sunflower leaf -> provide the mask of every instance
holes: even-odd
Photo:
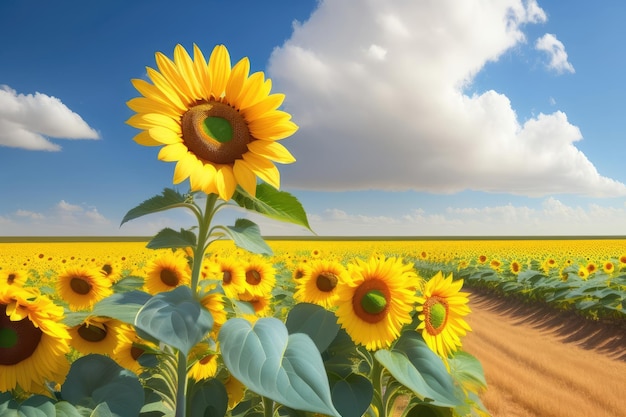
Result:
[[[76,406],[84,407],[99,411],[94,415],[110,415],[120,417],[136,417],[144,403],[144,395],[143,388],[137,376],[132,372],[121,367],[112,359],[103,355],[91,354],[77,359],[72,364],[66,379],[61,389],[61,397]],[[108,413],[99,413],[108,408]],[[105,402],[107,407],[101,406]]]
[[[164,228],[155,235],[148,243],[146,247],[150,249],[179,248],[194,247],[196,244],[196,236],[192,231],[183,229],[178,232],[170,228]]]
[[[302,226],[311,231],[306,213],[303,207],[297,198],[291,194],[285,191],[280,191],[268,184],[264,183],[258,183],[256,190],[256,197],[252,196],[240,187],[237,187],[233,199],[238,205],[248,210],[253,211],[273,219]]]
[[[373,386],[370,380],[364,376],[356,373],[352,373],[345,378],[340,378],[331,374],[331,392],[334,405],[343,417],[358,417],[362,416],[370,405],[373,397]]]
[[[293,409],[320,413],[340,417],[333,404],[328,379],[319,351],[309,336],[303,333],[289,334],[283,322],[275,318],[260,318],[253,325],[246,320],[239,318],[232,318],[225,323],[220,330],[219,336],[220,348],[224,362],[233,376],[254,392]]]
[[[138,312],[134,323],[136,328],[164,343],[178,349],[187,355],[193,346],[197,344],[213,326],[213,318],[209,311],[203,308],[199,301],[194,297],[190,288],[186,286],[179,286],[173,290],[156,294],[148,300]]]
[[[236,246],[251,252],[260,254],[271,255],[273,254],[272,250],[267,244],[261,235],[259,227],[257,224],[247,219],[236,219],[234,226],[226,226],[224,230],[234,242]]]
[[[144,201],[134,208],[128,211],[122,220],[120,226],[129,221],[145,215],[154,213],[178,207],[187,207],[193,210],[195,208],[191,201],[189,196],[181,194],[173,189],[165,188],[161,194]]]
[[[454,407],[464,403],[456,395],[454,383],[443,362],[426,344],[419,333],[414,331],[405,331],[391,350],[379,350],[375,353],[375,357],[395,379],[414,392],[420,399],[427,400],[434,405],[446,407]]]
[[[224,416],[228,408],[228,394],[225,387],[220,380],[213,378],[212,379],[200,381],[194,384],[187,394],[190,414],[191,417],[218,416]]]
[[[304,333],[310,336],[313,341],[320,352],[324,352],[330,345],[336,337],[340,327],[337,323],[336,315],[333,313],[318,305],[309,303],[297,303],[289,312],[285,324],[290,334],[297,333]]]

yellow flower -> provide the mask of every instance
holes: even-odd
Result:
[[[137,113],[128,120],[127,124],[142,130],[133,140],[143,146],[162,146],[157,158],[167,162],[176,162],[173,180],[175,185],[189,178],[191,190],[217,194],[224,200],[230,200],[238,184],[250,194],[255,195],[257,177],[277,188],[281,185],[279,173],[273,162],[292,163],[296,159],[277,141],[294,134],[298,127],[291,121],[291,115],[278,109],[284,100],[284,94],[270,94],[272,80],[266,79],[263,72],[256,72],[249,76],[250,64],[247,56],[231,67],[230,56],[225,46],[219,45],[214,48],[207,64],[201,50],[194,44],[193,59],[181,45],[176,45],[173,62],[160,52],[155,53],[158,70],[146,68],[152,84],[138,78],[131,81],[142,96],[128,101],[128,106]]]
[[[222,293],[213,290],[213,288],[206,288],[207,292],[203,295],[200,301],[203,306],[210,312],[213,318],[213,327],[211,331],[213,333],[217,333],[221,327],[227,320],[227,314],[224,307],[224,297]]]
[[[66,356],[70,349],[68,342],[70,336],[65,325],[61,321],[63,317],[63,309],[44,296],[40,295],[35,291],[15,286],[0,285],[0,392],[12,391],[18,387],[26,392],[44,394],[49,393],[45,386],[46,382],[63,383],[70,366]]]
[[[367,262],[357,259],[355,264],[349,266],[350,279],[338,288],[338,295],[336,315],[339,323],[347,332],[355,343],[362,344],[369,350],[375,350],[388,347],[400,334],[401,327],[412,321],[411,313],[414,309],[416,287],[418,279],[411,266],[394,257],[388,258],[379,256],[370,258]]]
[[[216,375],[217,371],[217,348],[214,350],[209,348],[209,343],[201,342],[192,348],[189,354],[189,362],[191,366],[188,371],[188,377],[192,378],[197,381],[208,379]]]
[[[232,298],[236,298],[238,293],[243,292],[246,284],[245,281],[246,280],[244,266],[241,262],[234,258],[227,257],[225,258],[220,258],[217,262],[219,271],[216,279],[222,279],[222,287],[227,297]]]
[[[70,266],[58,276],[57,287],[57,292],[62,299],[68,303],[70,310],[74,311],[86,309],[91,309],[95,303],[112,294],[111,285],[111,281],[103,275],[98,269],[75,266]]]
[[[256,256],[249,259],[244,265],[244,275],[245,279],[243,288],[244,298],[257,298],[270,294],[276,283],[276,271],[270,258],[264,258]]]
[[[520,262],[516,260],[515,260],[510,263],[510,268],[509,268],[512,273],[516,275],[522,270],[522,266]]]
[[[302,278],[298,280],[294,297],[297,301],[317,304],[327,309],[333,307],[338,297],[338,292],[337,288],[349,279],[349,273],[342,264],[335,261],[316,259],[311,262],[308,266],[309,270]]]
[[[470,312],[468,305],[468,293],[460,292],[464,280],[453,281],[452,273],[445,279],[440,271],[424,285],[423,294],[418,299],[419,306],[415,309],[421,313],[417,316],[421,322],[416,329],[422,330],[422,335],[428,346],[446,362],[449,355],[461,346],[460,337],[472,330],[463,317]]]
[[[139,362],[139,358],[147,351],[155,351],[157,347],[137,336],[135,330],[129,326],[123,326],[118,333],[118,344],[111,356],[119,365],[133,372],[138,375],[142,373],[143,369],[142,365]]]
[[[246,389],[245,385],[231,375],[230,374],[224,383],[227,392],[228,398],[228,408],[231,409],[241,402],[244,397]]]
[[[93,353],[107,355],[111,355],[117,347],[119,343],[119,334],[122,330],[123,322],[118,320],[106,317],[88,317],[84,322],[68,329],[72,339],[70,343],[76,350],[85,355]]]
[[[26,283],[27,277],[27,273],[22,270],[0,270],[0,283],[4,283],[8,285],[22,286]]]
[[[153,295],[162,292],[167,292],[181,285],[186,285],[190,283],[190,275],[191,273],[188,261],[183,251],[165,251],[164,253],[152,261],[146,268],[146,277],[144,285],[147,292]]]

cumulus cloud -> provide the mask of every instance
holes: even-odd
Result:
[[[544,51],[548,54],[549,58],[548,68],[553,70],[560,74],[565,72],[574,73],[575,71],[574,67],[568,60],[568,55],[562,42],[558,40],[554,34],[546,33],[545,35],[538,39],[535,44],[535,48],[540,51]]]
[[[20,148],[31,150],[58,151],[62,148],[57,144],[52,142],[47,138],[70,139],[99,139],[99,134],[84,121],[79,115],[72,111],[57,98],[40,93],[22,95],[5,85],[1,85],[0,90],[0,146]]]
[[[281,167],[284,184],[295,188],[315,190],[357,190],[361,189],[406,190],[452,193],[468,189],[531,196],[541,196],[556,193],[572,193],[591,196],[626,195],[626,185],[601,175],[574,143],[582,139],[581,131],[569,121],[565,113],[540,114],[521,122],[508,97],[492,90],[477,94],[466,93],[475,76],[489,61],[496,61],[505,52],[526,41],[522,26],[546,21],[546,15],[534,0],[516,0],[411,2],[363,0],[357,8],[351,1],[325,0],[306,22],[295,24],[291,38],[273,51],[267,68],[276,90],[286,93],[285,107],[301,128],[288,146],[298,160],[296,164]]]

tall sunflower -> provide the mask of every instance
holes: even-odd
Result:
[[[173,61],[158,51],[155,56],[158,70],[147,67],[147,75],[152,83],[139,79],[131,80],[134,86],[142,96],[129,100],[127,105],[137,113],[126,122],[130,125],[142,130],[133,140],[143,146],[163,146],[158,155],[159,160],[176,163],[172,182],[177,184],[189,178],[191,190],[217,194],[224,200],[230,200],[238,184],[250,194],[255,195],[257,177],[277,188],[281,185],[279,173],[273,162],[292,163],[296,159],[277,141],[292,135],[297,129],[289,114],[278,109],[284,100],[284,94],[270,94],[272,80],[266,79],[262,71],[249,75],[250,63],[246,56],[232,67],[229,53],[225,46],[219,45],[214,48],[207,63],[203,54],[197,46],[193,46],[193,59],[181,45],[176,45]]]
[[[70,310],[74,311],[87,309],[91,309],[95,303],[112,294],[111,285],[111,281],[107,278],[97,269],[78,266],[70,266],[63,271],[58,277],[57,286],[57,292],[62,299],[68,303]]]
[[[359,259],[355,259],[355,264],[349,265],[350,279],[338,288],[337,309],[335,313],[339,323],[347,332],[355,343],[362,344],[369,350],[375,350],[388,347],[400,334],[401,328],[412,321],[411,313],[414,308],[417,277],[410,264],[403,264],[400,259],[394,257],[386,258],[380,255],[371,258],[366,262]]]
[[[422,335],[429,348],[439,355],[445,362],[450,354],[456,351],[461,345],[460,337],[464,336],[466,332],[472,330],[463,318],[471,311],[468,305],[468,293],[460,292],[464,280],[453,281],[452,273],[445,279],[440,271],[425,283],[422,296],[418,297],[418,305],[416,309],[419,313],[418,318],[420,322],[416,330],[422,330]]]
[[[240,298],[253,298],[263,297],[268,294],[270,294],[276,283],[276,271],[270,259],[255,256],[250,258],[244,265],[244,275],[245,279],[243,283],[243,297],[240,294]]]
[[[70,351],[68,341],[70,337],[66,327],[61,321],[63,317],[63,308],[55,304],[49,299],[32,290],[14,286],[0,285],[0,392],[10,391],[19,388],[30,393],[47,394],[46,382],[63,383],[70,365],[65,355]]]
[[[100,354],[112,355],[120,341],[120,334],[124,328],[124,323],[118,320],[106,317],[100,317],[92,316],[87,318],[84,322],[68,329],[72,338],[70,343],[76,350],[85,355],[93,353]]]
[[[167,292],[181,285],[189,285],[191,273],[189,263],[184,252],[180,251],[166,251],[150,262],[146,269],[146,276],[144,284],[146,291],[153,295],[162,292]]]
[[[315,259],[308,266],[309,270],[297,282],[294,297],[297,301],[317,304],[327,309],[333,307],[338,297],[338,288],[344,283],[349,280],[349,275],[347,270],[341,263],[334,261],[322,259]]]

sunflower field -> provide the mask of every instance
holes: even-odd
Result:
[[[174,164],[172,184],[188,183],[186,193],[168,187],[129,210],[121,221],[121,226],[140,217],[172,209],[185,210],[197,221],[190,229],[165,228],[142,241],[5,242],[0,246],[0,416],[129,417],[229,417],[320,416],[347,417],[488,416],[479,396],[487,386],[480,361],[463,350],[463,337],[472,330],[466,322],[470,293],[462,290],[465,284],[578,310],[592,319],[623,320],[625,252],[621,241],[614,247],[603,241],[599,252],[589,252],[571,242],[542,252],[542,245],[509,242],[506,246],[449,241],[276,241],[263,238],[259,226],[244,216],[231,225],[216,223],[217,213],[232,208],[310,229],[305,209],[293,195],[280,189],[280,175],[275,163],[288,164],[296,160],[280,142],[298,130],[289,113],[280,109],[285,95],[271,92],[272,82],[261,72],[251,73],[247,57],[232,65],[227,47],[218,44],[207,59],[195,44],[192,56],[178,44],[171,59],[157,51],[155,68],[146,68],[147,78],[130,81],[140,95],[126,102],[133,114],[126,122],[139,131],[133,139],[140,146],[159,147],[158,160]]]

